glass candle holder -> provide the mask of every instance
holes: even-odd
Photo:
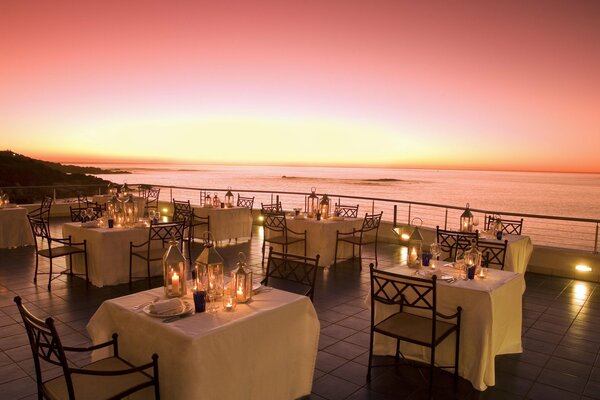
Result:
[[[223,310],[227,312],[230,312],[235,310],[237,303],[235,295],[229,289],[223,296]]]

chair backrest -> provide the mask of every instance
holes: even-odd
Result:
[[[377,237],[379,227],[382,217],[383,211],[378,214],[370,214],[366,213],[363,222],[361,229],[361,237],[366,233],[375,234],[375,237]]]
[[[74,398],[74,393],[67,358],[52,318],[48,318],[44,320],[39,319],[32,314],[23,306],[21,298],[17,295],[14,299],[24,323],[32,352],[36,375],[38,389],[38,393],[43,393],[42,384],[43,383],[40,359],[52,364],[62,367],[70,398]]]
[[[405,308],[420,309],[419,315],[426,316],[435,320],[436,316],[436,286],[436,277],[434,274],[431,279],[414,276],[403,275],[381,270],[375,268],[373,264],[370,264],[371,290],[371,310],[375,310],[375,303],[380,303],[388,305],[400,305],[400,311],[404,311]]]
[[[173,212],[172,221],[177,222],[186,221],[191,222],[192,215],[193,211],[189,200],[185,201],[178,201],[173,198]]]
[[[296,286],[289,289],[299,288],[305,289],[303,294],[309,297],[312,302],[314,295],[314,291],[316,280],[316,276],[320,256],[316,255],[315,259],[287,254],[278,252],[274,252],[272,246],[270,250],[264,282],[267,285],[279,282],[290,282]]]
[[[482,255],[482,265],[485,267],[498,267],[503,270],[505,265],[505,261],[507,248],[508,244],[508,240],[504,240],[503,242],[497,241],[483,241],[479,242],[477,247],[481,251]]]
[[[350,205],[340,205],[336,203],[335,205],[335,209],[334,211],[336,215],[343,217],[353,218],[357,218],[358,216],[359,205],[354,206]]]
[[[161,241],[163,245],[168,243],[172,240],[176,240],[180,246],[182,246],[184,235],[185,225],[185,221],[180,221],[176,222],[166,222],[152,223],[149,230],[149,246],[151,241]]]
[[[508,234],[521,235],[522,231],[523,221],[524,221],[522,217],[520,220],[513,220],[501,218],[502,226],[502,232]],[[493,215],[488,215],[485,220],[485,230],[490,230],[497,217]]]
[[[47,243],[50,243],[51,238],[50,233],[48,221],[45,218],[29,215],[28,216],[29,223],[34,237],[34,243],[37,251],[38,247],[38,243],[37,240],[38,238],[43,240],[46,239]]]
[[[261,203],[261,213],[265,215],[268,214],[282,214],[282,207],[281,202],[277,202],[279,203],[275,203],[267,204]]]
[[[250,209],[251,210],[253,209],[253,205],[255,197],[242,197],[238,194],[237,202],[237,206],[240,207],[245,207]]]
[[[471,242],[474,241],[477,245],[479,238],[479,232],[461,232],[449,230],[444,230],[437,226],[436,229],[436,237],[442,253],[448,253],[448,257],[444,259],[456,260],[456,258],[461,252],[463,253],[471,246]]]
[[[45,219],[48,222],[49,218],[51,206],[53,202],[53,198],[50,196],[44,196],[41,203],[40,207],[37,208],[32,211],[28,214],[34,217],[41,218]]]
[[[150,188],[145,191],[143,198],[144,197],[145,198],[147,202],[155,202],[157,203],[159,198],[160,192],[160,188]]]
[[[89,218],[87,214],[87,209],[92,208],[93,212],[92,219],[94,220],[100,218],[102,215],[102,211],[100,206],[95,207],[75,207],[70,206],[70,216],[72,222],[83,222],[88,220]]]
[[[280,234],[287,235],[287,226],[286,219],[285,215],[273,213],[268,213],[264,215],[263,225],[265,230],[269,230],[276,234]]]

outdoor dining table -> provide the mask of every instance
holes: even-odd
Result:
[[[234,311],[202,312],[166,324],[163,319],[150,316],[135,306],[157,298],[165,299],[163,287],[104,301],[86,326],[94,344],[108,340],[114,332],[118,333],[120,354],[134,364],[147,363],[154,352],[158,354],[161,399],[203,399],[207,400],[250,399],[297,399],[310,394],[318,346],[320,325],[312,302],[305,296],[269,288],[264,288],[254,295],[250,302],[238,305]],[[100,350],[93,353],[93,360],[109,355]],[[190,293],[182,299],[193,304]],[[147,391],[147,398],[154,398]]]
[[[320,255],[319,266],[328,266],[334,264],[336,242],[337,238],[336,232],[352,232],[353,229],[361,229],[363,218],[351,218],[335,219],[331,218],[318,220],[315,218],[307,218],[287,217],[287,227],[296,232],[307,232],[307,257],[314,257],[318,254]],[[352,246],[347,243],[340,242],[338,245],[338,259],[345,259],[352,257]],[[292,254],[303,255],[303,244],[296,244],[289,247],[289,250]]]
[[[77,222],[63,223],[62,230],[64,237],[71,236],[74,242],[80,242],[86,239],[88,271],[90,281],[94,286],[101,287],[129,282],[129,249],[130,243],[139,244],[148,240],[148,227],[116,227],[112,228],[104,227],[94,227],[84,223]],[[146,262],[134,256],[133,261],[133,276],[147,276]],[[83,254],[75,254],[73,258],[73,270],[77,273],[85,273]],[[160,262],[155,262],[151,264],[151,275],[162,275],[162,266]]]
[[[524,275],[516,272],[489,269],[484,279],[476,275],[474,280],[465,280],[459,279],[451,283],[438,278],[437,285],[437,309],[441,314],[455,314],[457,306],[462,306],[459,360],[459,375],[471,382],[474,388],[480,391],[495,385],[495,355],[518,353],[522,352],[521,332],[522,328],[522,294],[525,288]],[[454,339],[443,341],[436,349],[436,365],[454,365]],[[375,333],[374,342],[374,355],[396,355],[396,340]],[[400,350],[408,358],[429,362],[429,349],[402,341]],[[404,266],[396,266],[385,271],[406,275],[418,275],[427,276],[431,269],[423,267],[417,270]],[[443,261],[432,261],[442,278],[446,276],[459,277],[459,270],[450,267]],[[380,321],[396,311],[398,306],[384,305],[377,303],[375,311],[375,320]]]
[[[194,209],[194,213],[200,217],[209,217],[210,230],[213,240],[218,242],[226,240],[250,237],[252,230],[252,218],[251,209],[244,207],[226,207],[222,208],[214,207],[199,207]],[[205,226],[200,226],[195,229],[194,234],[197,238],[202,237],[202,233],[207,230]]]
[[[524,274],[526,270],[533,251],[533,245],[529,236],[524,235],[504,234],[501,241],[481,231],[479,238],[479,243],[508,241],[504,269],[506,271],[518,272]]]
[[[145,198],[137,196],[132,196],[137,208],[139,217],[144,217]],[[93,195],[92,201],[102,205],[106,204],[113,196],[106,194],[104,195]],[[123,198],[119,198],[120,202],[124,200]]]
[[[10,248],[33,245],[34,244],[32,232],[27,217],[27,211],[25,208],[14,205],[11,206],[0,208],[0,248]]]

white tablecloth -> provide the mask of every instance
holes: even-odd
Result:
[[[460,343],[459,375],[471,382],[476,389],[481,391],[495,384],[495,355],[522,352],[521,334],[522,324],[522,295],[525,286],[523,274],[513,272],[490,269],[486,279],[459,280],[454,283],[438,281],[438,289],[437,304],[439,312],[447,314],[455,313],[457,305],[462,307]],[[453,365],[455,342],[453,334],[436,349],[436,365]],[[374,355],[395,355],[397,341],[375,333]],[[429,362],[429,349],[402,342],[401,350],[406,357]],[[391,313],[395,308],[378,304],[376,308],[376,320],[379,321]],[[403,266],[391,268],[387,271],[407,275],[414,275],[416,270]],[[459,271],[448,268],[441,268],[446,273],[454,274]],[[436,265],[441,266],[445,262],[435,261]]]
[[[18,207],[2,208],[0,210],[0,248],[9,248],[32,245],[34,244],[31,229],[27,217],[27,210],[24,208],[16,206]]]
[[[80,222],[62,224],[64,237],[71,235],[73,242],[80,242],[86,239],[87,251],[88,271],[90,282],[98,287],[129,282],[129,246],[131,241],[136,245],[148,240],[148,228],[84,228]],[[133,257],[133,276],[147,276],[146,262],[137,257]],[[85,272],[83,255],[78,254],[73,256],[74,272],[81,273]],[[162,264],[154,261],[151,265],[151,272],[153,276],[162,274]]]
[[[145,200],[143,197],[136,196],[132,196],[134,201],[135,202],[138,209],[138,216],[143,218],[144,214]],[[92,201],[102,205],[108,202],[112,197],[112,195],[94,195]],[[122,200],[124,199],[119,199]]]
[[[507,250],[506,254],[504,271],[518,272],[523,274],[525,273],[531,256],[533,251],[533,245],[529,236],[520,235],[504,234],[502,241],[508,240]],[[482,234],[479,241],[483,243],[488,242],[501,242],[496,239],[486,238],[484,233]]]
[[[162,399],[201,399],[205,400],[250,399],[294,399],[310,394],[317,352],[320,326],[314,307],[307,297],[274,289],[260,292],[247,304],[239,304],[234,312],[200,313],[168,324],[132,309],[136,305],[152,299],[157,295],[164,297],[162,288],[105,301],[90,320],[87,329],[94,343],[108,340],[113,332],[119,333],[119,353],[131,362],[138,364],[148,362],[155,351],[159,356],[159,375]],[[98,351],[93,358],[102,358],[107,354]],[[185,299],[194,304],[189,295]],[[147,398],[154,398],[148,393]]]
[[[295,219],[290,217],[286,220],[288,228],[294,231],[299,232],[307,231],[307,256],[313,258],[318,254],[320,255],[319,266],[328,266],[334,263],[336,236],[336,231],[345,232],[352,232],[352,228],[361,229],[363,219],[359,218],[347,218],[343,220],[334,220],[330,219],[317,221],[318,220],[310,218],[302,219]],[[338,259],[348,258],[352,256],[352,246],[346,243],[339,242],[338,247]],[[289,251],[293,254],[303,255],[304,248],[302,243],[290,246]],[[358,247],[355,254],[358,256]]]
[[[247,208],[243,207],[217,208],[199,207],[194,209],[195,214],[202,217],[210,216],[210,231],[215,241],[220,241],[232,239],[250,237],[252,228],[252,220],[251,211]],[[206,226],[200,226],[195,229],[195,237],[202,237],[202,233],[206,231]]]

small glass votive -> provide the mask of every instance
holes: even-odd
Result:
[[[237,303],[236,299],[234,294],[230,293],[232,292],[227,290],[223,297],[223,309],[228,312],[233,311],[235,310]]]
[[[422,254],[422,266],[428,266],[430,265],[431,253],[427,251],[423,251]]]
[[[485,279],[487,275],[487,271],[488,272],[486,267],[480,267],[478,273],[477,272],[477,277],[480,279]]]

